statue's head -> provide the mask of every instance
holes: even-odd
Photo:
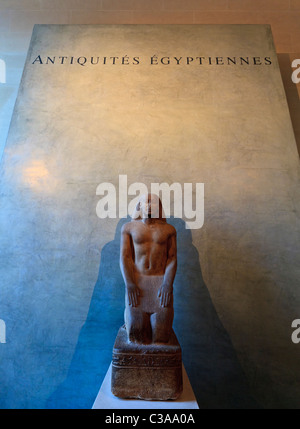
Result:
[[[135,220],[142,219],[151,218],[155,218],[166,221],[163,210],[163,207],[160,199],[158,195],[149,193],[141,195],[139,199],[135,209],[131,217]]]

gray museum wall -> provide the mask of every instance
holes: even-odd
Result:
[[[141,182],[149,186],[154,182],[205,183],[205,220],[202,229],[187,230],[184,219],[171,218],[178,231],[180,265],[177,279],[175,328],[183,348],[183,359],[201,407],[299,407],[299,347],[291,342],[291,321],[298,317],[299,301],[299,159],[279,68],[269,26],[220,26],[111,26],[36,26],[33,36],[1,167],[1,225],[2,283],[1,316],[7,323],[7,343],[1,349],[3,365],[1,407],[91,407],[109,363],[111,346],[123,317],[123,293],[118,264],[119,219],[98,219],[96,209],[99,198],[95,191],[101,182],[110,182],[118,188],[119,173],[128,175],[128,183]],[[260,65],[177,64],[173,57],[196,58],[200,50],[204,57],[235,56],[260,57]],[[127,55],[131,64],[79,65],[70,61],[71,57],[97,57]],[[171,58],[170,64],[150,65],[152,55]],[[67,60],[46,63],[46,57],[66,56]],[[138,56],[140,60],[138,65],[132,59]]]
[[[299,0],[167,0],[66,0],[62,1],[46,0],[28,0],[24,1],[0,0],[0,58],[6,62],[6,83],[1,83],[0,102],[1,115],[0,124],[0,151],[1,157],[3,151],[30,39],[34,24],[271,24],[276,50],[279,55],[279,59],[295,135],[299,151],[300,143],[300,84],[296,85],[291,80],[292,69],[291,64],[295,58],[300,58],[300,4]]]

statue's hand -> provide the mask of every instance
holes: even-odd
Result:
[[[160,305],[163,307],[168,307],[171,301],[172,296],[173,292],[173,287],[164,283],[163,284],[159,290],[158,293],[158,298],[160,298]]]
[[[128,298],[128,302],[130,306],[135,307],[138,305],[138,298],[140,294],[140,290],[139,289],[136,285],[132,283],[133,284],[127,284],[126,286]]]

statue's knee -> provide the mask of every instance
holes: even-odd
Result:
[[[143,334],[142,329],[138,329],[140,328],[136,326],[130,326],[128,334],[129,341],[132,342],[137,342],[142,343],[143,341]]]
[[[161,311],[152,315],[151,321],[152,329],[152,336],[153,342],[166,343],[168,342],[171,334],[172,329],[173,315],[173,311],[165,308]]]
[[[170,338],[171,331],[167,330],[155,330],[157,331],[153,332],[153,342],[156,343],[168,343],[168,342]]]
[[[149,342],[149,322],[147,325],[147,319],[146,315],[139,311],[131,311],[127,313],[126,320],[126,328],[128,335],[129,340],[133,342],[137,342],[142,343]]]

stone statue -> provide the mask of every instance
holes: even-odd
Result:
[[[151,343],[168,343],[171,334],[174,311],[173,306],[173,283],[177,267],[176,234],[175,228],[167,223],[163,215],[162,205],[159,197],[153,194],[148,194],[141,197],[134,213],[132,221],[123,225],[121,236],[121,251],[120,264],[126,288],[125,301],[125,323],[128,336],[130,341],[144,344]]]
[[[112,367],[111,390],[114,395],[121,398],[135,398],[147,400],[166,400],[178,398],[182,391],[182,364],[181,347],[172,328],[174,314],[173,305],[173,284],[177,266],[176,231],[174,227],[167,223],[163,213],[163,207],[158,196],[148,193],[140,198],[131,221],[123,225],[121,233],[120,266],[125,284],[125,325],[120,328],[114,344],[112,359]]]

